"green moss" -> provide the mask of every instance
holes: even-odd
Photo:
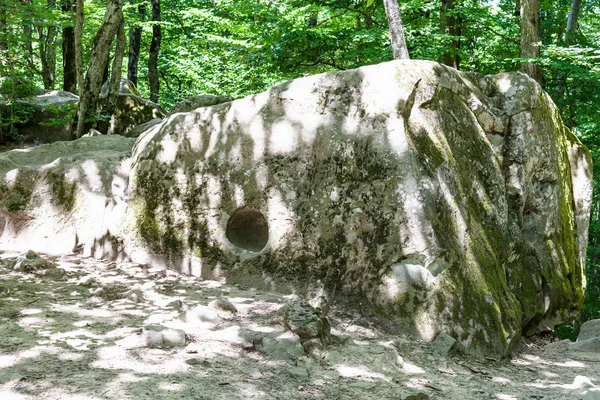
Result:
[[[64,211],[69,211],[73,209],[75,202],[76,187],[77,187],[76,183],[71,183],[66,180],[64,175],[52,172],[47,175],[47,179],[50,185],[50,190],[55,204],[56,204],[62,207]]]

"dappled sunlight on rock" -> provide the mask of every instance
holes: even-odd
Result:
[[[361,366],[357,367],[344,365],[340,365],[335,367],[340,377],[347,378],[365,379],[369,380],[382,381],[389,381],[389,378],[384,375],[383,374],[371,371],[367,366]]]
[[[409,362],[405,361],[402,365],[402,371],[406,374],[408,375],[423,374],[425,373],[425,370],[418,366]]]
[[[500,394],[496,394],[495,398],[501,400],[518,400],[520,396],[518,395],[514,395],[499,393]]]
[[[26,318],[21,318],[18,322],[19,326],[20,326],[26,330],[30,330],[36,328],[36,329],[54,323],[53,319],[49,318],[28,317]]]

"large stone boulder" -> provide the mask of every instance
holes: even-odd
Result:
[[[232,101],[234,99],[229,96],[220,96],[214,95],[204,94],[202,95],[194,96],[181,101],[178,103],[170,110],[169,115],[171,115],[175,113],[188,112],[192,111],[198,108],[207,107],[223,103]]]
[[[63,141],[31,148],[0,153],[0,224],[3,228],[0,237],[0,248],[18,249],[24,251],[29,249],[54,254],[65,254],[74,251],[98,257],[115,258],[124,258],[122,222],[126,215],[128,195],[129,156],[135,140],[116,135],[112,136],[103,135],[70,141]]]
[[[373,304],[376,310],[400,327],[410,327],[426,340],[443,331],[457,339],[457,348],[480,354],[508,354],[521,335],[547,330],[577,313],[583,301],[585,248],[591,193],[591,161],[589,153],[562,123],[556,107],[539,85],[520,72],[489,76],[460,72],[433,62],[398,61],[347,71],[322,74],[280,84],[261,94],[173,116],[140,136],[132,157],[130,225],[136,232],[129,246],[131,256],[153,262],[163,261],[183,272],[302,290],[319,281],[333,294]]]
[[[591,161],[589,153],[561,122],[557,109],[538,84],[518,72],[488,76],[460,72],[430,61],[397,61],[348,71],[328,73],[286,82],[254,96],[173,115],[142,133],[128,158],[135,139],[118,136],[101,136],[0,154],[1,247],[57,253],[74,250],[90,255],[167,265],[182,272],[252,285],[322,293],[369,305],[400,328],[410,329],[427,340],[441,333],[454,337],[456,349],[487,355],[508,354],[521,335],[547,330],[577,313],[583,301],[585,252],[591,195]]]

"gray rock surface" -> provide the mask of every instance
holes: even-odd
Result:
[[[447,356],[450,351],[456,343],[456,339],[444,332],[441,332],[435,339],[432,343],[432,349],[436,352],[443,356]]]
[[[161,118],[155,118],[148,121],[146,122],[136,126],[124,133],[124,136],[129,137],[136,138],[146,131],[155,126],[163,121]]]
[[[600,319],[590,320],[585,322],[581,325],[580,332],[577,338],[577,342],[587,340],[593,338],[600,338]]]
[[[162,119],[166,114],[160,105],[136,95],[130,94],[120,93],[117,98],[115,111],[107,126],[103,127],[101,130],[109,134],[117,134],[132,137],[128,135],[129,131],[140,125],[155,119]]]
[[[233,98],[226,96],[221,96],[204,94],[188,98],[178,103],[170,110],[169,115],[177,113],[185,112],[189,112],[202,107],[207,107],[223,103],[229,102],[233,100]]]
[[[308,302],[299,301],[295,301],[287,304],[280,309],[278,313],[285,327],[295,334],[299,336],[303,341],[317,338],[323,341],[328,340],[330,333],[330,323],[320,310],[311,306]]]
[[[184,347],[186,342],[184,330],[174,329],[161,326],[147,326],[143,328],[143,335],[147,346],[150,347]]]
[[[456,338],[458,348],[475,354],[500,355],[509,353],[522,335],[548,330],[571,317],[582,302],[587,226],[591,197],[591,159],[589,153],[562,123],[557,109],[538,84],[518,72],[488,76],[456,71],[432,61],[396,61],[348,71],[327,73],[286,82],[254,96],[173,115],[138,137],[130,160],[124,160],[132,142],[102,143],[120,150],[93,152],[93,137],[44,159],[44,150],[0,155],[3,192],[0,201],[7,209],[0,245],[35,243],[35,248],[71,249],[109,258],[127,257],[141,263],[168,266],[184,273],[267,289],[280,288],[302,294],[322,285],[326,294],[372,305],[398,328],[407,329],[430,341],[443,331]]]
[[[23,150],[14,150],[0,154],[0,186],[2,190],[0,205],[4,212],[0,214],[0,222],[3,228],[0,238],[0,248],[10,248],[25,251],[30,249],[51,254],[68,254],[75,251],[85,254],[118,259],[123,257],[122,226],[126,210],[129,164],[126,159],[131,150],[135,139],[103,135],[66,142],[58,142]]]
[[[396,61],[348,71],[328,73],[287,82],[247,98],[170,116],[163,124],[140,137],[133,155],[132,181],[142,242],[153,249],[153,260],[159,255],[178,260],[182,272],[266,287],[303,288],[324,278],[327,289],[346,296],[364,296],[397,325],[411,328],[428,341],[443,330],[457,338],[459,348],[480,354],[507,354],[523,335],[546,331],[571,317],[581,304],[591,187],[591,159],[588,152],[562,123],[556,107],[538,84],[518,72],[487,76],[461,72],[427,61]]]

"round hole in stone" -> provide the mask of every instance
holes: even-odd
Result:
[[[264,248],[268,241],[269,236],[268,231],[268,224],[264,215],[254,208],[247,206],[242,206],[233,211],[228,221],[226,231],[226,235],[229,241],[236,246],[249,251],[259,252]]]

